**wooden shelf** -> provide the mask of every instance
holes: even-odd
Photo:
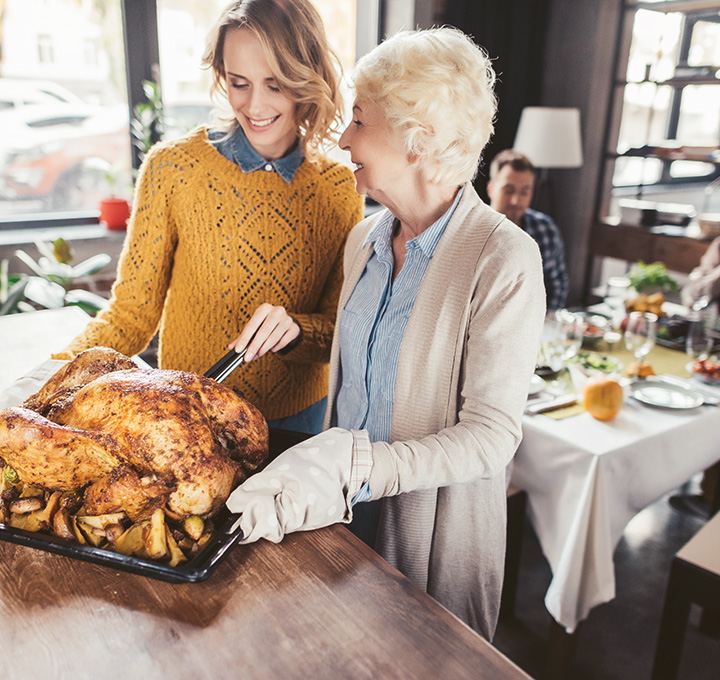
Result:
[[[624,154],[608,154],[612,157],[620,158],[635,157],[645,158],[650,157],[668,161],[683,160],[696,161],[720,164],[720,149],[715,147],[685,146],[649,146],[628,149]]]
[[[709,242],[700,238],[653,233],[644,228],[606,222],[600,222],[593,225],[590,237],[590,254],[594,256],[614,258],[631,262],[642,260],[648,263],[659,261],[664,263],[669,270],[688,273],[698,265],[701,257],[707,249]]]

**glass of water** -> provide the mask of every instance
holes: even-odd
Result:
[[[641,362],[646,355],[651,351],[655,344],[657,321],[657,317],[654,313],[636,311],[630,313],[628,317],[626,329],[624,335],[625,345],[628,350],[632,352],[637,362]]]

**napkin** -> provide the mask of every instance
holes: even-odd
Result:
[[[49,378],[53,376],[58,370],[69,362],[65,360],[57,360],[47,359],[24,375],[14,381],[0,393],[0,410],[10,407],[19,406],[22,402],[41,388]],[[139,368],[149,369],[152,367],[138,356],[131,357]]]
[[[0,410],[10,407],[19,406],[27,398],[39,390],[42,385],[63,366],[68,362],[64,360],[56,360],[48,359],[37,366],[28,373],[17,379],[4,390],[0,394]]]

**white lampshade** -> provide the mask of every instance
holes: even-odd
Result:
[[[514,150],[527,156],[537,168],[570,168],[579,167],[583,164],[580,124],[580,110],[575,108],[525,107],[522,112],[513,147]]]

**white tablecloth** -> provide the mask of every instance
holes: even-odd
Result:
[[[596,421],[587,412],[558,421],[541,415],[524,417],[524,439],[515,457],[512,484],[528,493],[529,515],[553,575],[545,600],[546,607],[555,620],[570,632],[587,616],[591,608],[615,598],[613,552],[628,521],[643,508],[720,459],[720,407],[703,406],[687,411],[656,409],[629,400],[615,419],[608,422]]]

